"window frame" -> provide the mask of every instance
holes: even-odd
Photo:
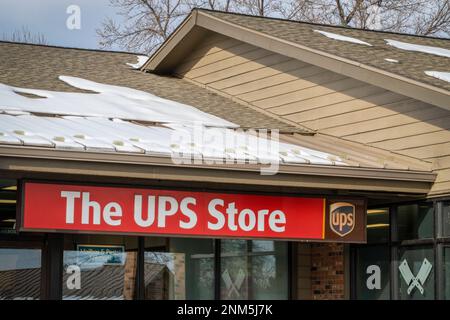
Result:
[[[434,275],[434,294],[435,300],[441,300],[445,299],[444,272],[443,268],[444,260],[444,248],[450,248],[450,236],[444,236],[443,211],[444,203],[450,201],[449,197],[432,199],[426,199],[418,201],[412,201],[395,203],[388,206],[379,205],[367,207],[370,209],[384,208],[389,207],[390,223],[389,242],[383,242],[351,245],[350,257],[351,261],[351,283],[350,287],[351,293],[351,299],[355,300],[358,299],[357,294],[357,281],[356,276],[357,264],[357,249],[363,246],[367,247],[379,245],[388,245],[390,252],[390,272],[388,276],[390,277],[390,300],[399,300],[399,273],[398,269],[399,261],[399,254],[401,249],[423,246],[431,246],[434,254],[434,266],[435,270]],[[433,226],[432,238],[406,240],[399,240],[398,223],[398,212],[397,207],[405,205],[416,204],[431,203],[433,207],[433,217],[434,221]]]

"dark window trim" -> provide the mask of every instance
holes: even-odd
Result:
[[[63,286],[62,282],[63,276],[63,263],[64,241],[64,234],[48,234],[45,241],[44,249],[42,252],[43,276],[42,275],[41,296],[47,300],[61,300],[62,296]]]
[[[138,237],[138,246],[137,259],[136,282],[135,299],[138,300],[144,300],[145,298],[145,250],[145,238],[143,237]]]
[[[351,265],[352,271],[350,287],[352,299],[357,299],[356,276],[356,252],[359,247],[366,247],[382,245],[388,245],[390,250],[390,291],[392,300],[399,300],[399,273],[398,269],[399,259],[399,250],[403,248],[410,248],[416,246],[430,246],[433,248],[434,262],[435,299],[445,299],[445,285],[444,287],[445,276],[443,268],[444,262],[444,247],[450,247],[450,236],[443,236],[443,220],[442,218],[444,203],[450,201],[450,197],[440,197],[442,198],[427,199],[416,201],[412,201],[402,202],[390,205],[390,237],[389,242],[382,242],[352,245],[351,256]],[[398,240],[398,216],[397,207],[400,206],[414,204],[419,204],[424,203],[432,204],[434,211],[433,238],[405,240]],[[388,206],[379,205],[367,207],[369,209],[385,208]]]
[[[221,261],[220,257],[221,249],[221,240],[219,239],[215,239],[214,242],[214,299],[216,300],[220,300],[221,298]]]

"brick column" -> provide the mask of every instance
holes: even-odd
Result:
[[[311,279],[312,299],[317,300],[337,300],[345,298],[345,275],[344,270],[345,266],[344,259],[344,244],[339,244],[332,243],[328,244],[311,244]]]
[[[136,275],[137,265],[137,252],[126,252],[126,259],[124,269],[124,278],[123,295],[125,300],[131,300],[134,298],[135,290]]]

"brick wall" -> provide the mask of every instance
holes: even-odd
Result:
[[[345,274],[344,270],[345,266],[344,251],[344,244],[336,244],[311,244],[311,279],[312,299],[317,300],[336,300],[345,298]]]
[[[345,266],[344,245],[340,244],[317,244],[297,243],[297,267],[296,271],[297,283],[297,298],[304,300],[312,299],[317,300],[321,300],[326,299],[330,300],[345,299],[345,274],[344,270]]]
[[[297,299],[302,300],[312,300],[312,292],[311,269],[311,244],[307,243],[297,243],[297,259],[296,263],[297,267],[296,273],[297,281],[296,279],[297,287]]]

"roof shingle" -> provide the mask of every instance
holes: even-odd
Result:
[[[161,97],[193,106],[203,111],[217,116],[244,127],[276,129],[288,131],[301,131],[300,129],[266,115],[183,80],[171,77],[140,72],[129,67],[126,63],[133,63],[137,60],[135,54],[120,53],[24,44],[0,42],[0,82],[12,86],[48,90],[71,92],[85,92],[87,91],[72,87],[59,80],[58,76],[62,75],[78,77],[102,83],[128,87],[148,92]]]

